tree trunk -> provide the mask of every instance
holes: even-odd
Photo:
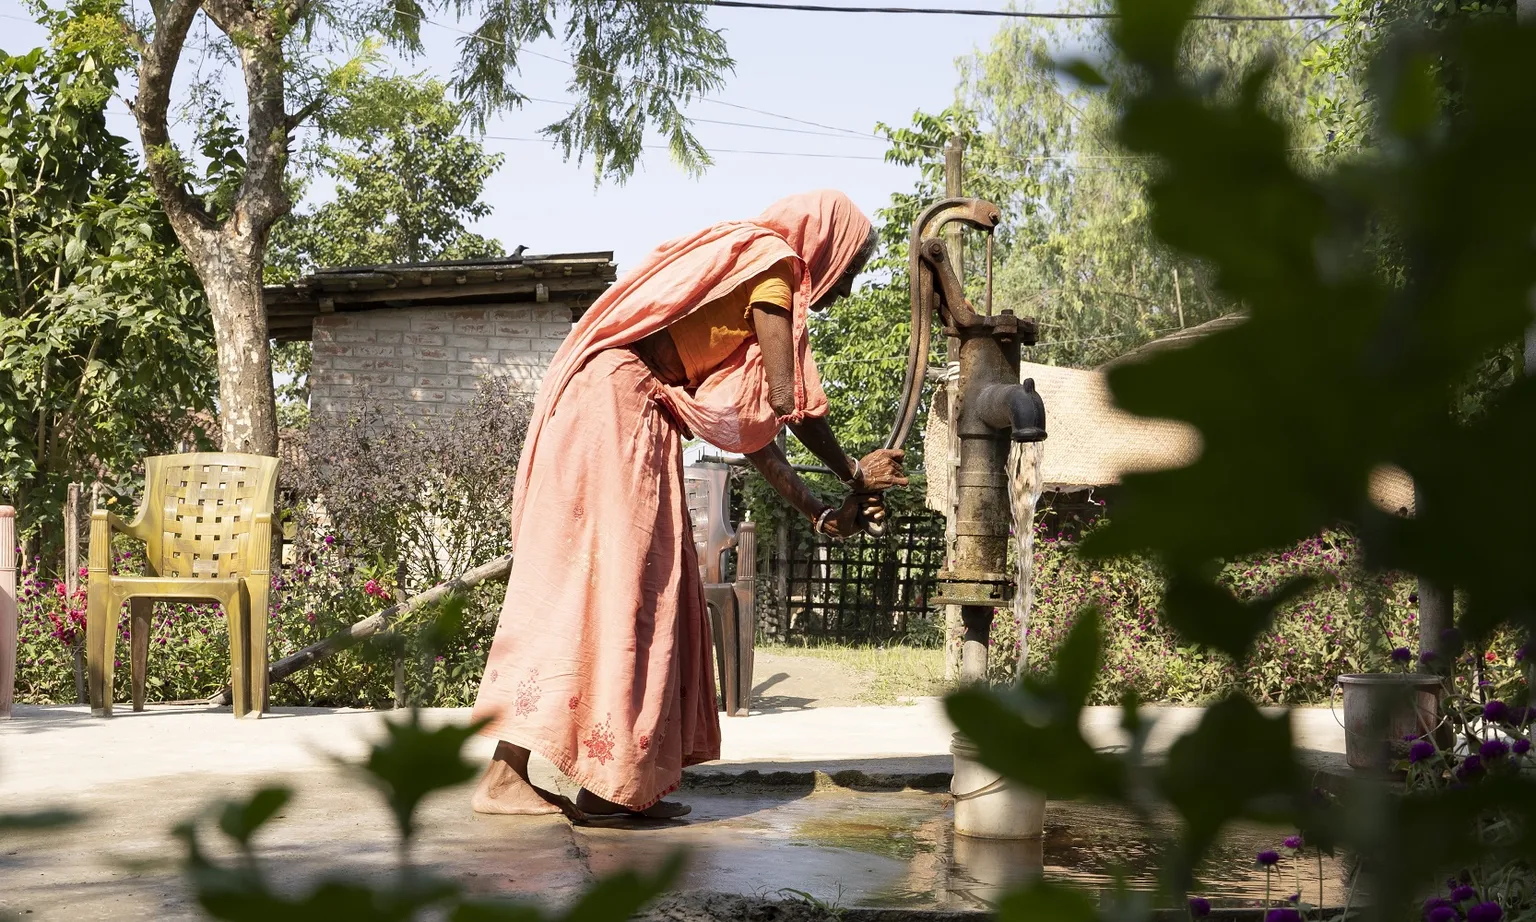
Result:
[[[139,91],[133,107],[146,153],[145,166],[155,192],[205,291],[215,330],[219,376],[219,404],[223,450],[276,456],[277,447],[276,419],[262,281],[268,234],[274,222],[291,207],[282,184],[290,132],[301,117],[285,113],[283,38],[297,8],[274,9],[240,0],[168,0],[156,8],[156,27],[152,39],[141,35],[127,22],[130,40],[140,52]],[[184,185],[186,163],[169,136],[168,115],[175,75],[189,29],[201,8],[224,34],[235,37],[247,94],[245,176],[226,216],[219,217]]]
[[[273,456],[277,455],[277,433],[274,394],[269,351],[269,337],[261,284],[264,246],[248,240],[224,240],[192,261],[207,295],[216,337],[223,450]]]

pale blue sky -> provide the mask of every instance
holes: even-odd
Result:
[[[842,189],[869,213],[885,204],[892,192],[911,188],[914,172],[882,162],[885,145],[877,139],[843,138],[700,123],[695,133],[709,148],[833,155],[837,157],[777,156],[721,152],[705,177],[693,180],[671,163],[665,150],[649,152],[642,168],[626,186],[593,186],[590,169],[566,162],[550,143],[489,139],[485,146],[506,153],[506,164],[485,190],[495,212],[477,228],[511,248],[524,243],[534,252],[614,250],[622,270],[659,242],[720,220],[750,217],[779,196],[822,186]],[[1003,21],[992,18],[826,14],[724,9],[711,11],[711,23],[724,31],[737,64],[735,74],[716,99],[861,132],[872,132],[877,122],[906,125],[915,110],[938,111],[952,101],[957,77],[954,60],[986,45]],[[520,89],[530,96],[564,99],[570,66],[525,55]],[[0,46],[13,53],[44,42],[44,31],[28,21],[20,0],[0,0]],[[487,131],[492,136],[535,138],[538,128],[559,118],[559,106],[533,103],[497,118]],[[428,56],[406,67],[448,78],[456,58],[456,33],[428,25],[423,30]],[[815,131],[807,127],[702,100],[689,109],[692,116]],[[998,8],[1005,0],[942,0],[949,7]],[[137,134],[120,102],[114,128],[131,139]],[[564,57],[557,43],[534,45],[538,51]],[[1058,4],[1048,0],[1028,6],[1047,10]]]

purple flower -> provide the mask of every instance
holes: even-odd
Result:
[[[1503,757],[1508,753],[1509,746],[1502,740],[1498,739],[1492,739],[1481,743],[1479,754],[1484,761],[1493,761]]]
[[[1531,742],[1527,739],[1522,738],[1515,741],[1511,750],[1517,755],[1524,755],[1530,751],[1531,747]]]
[[[328,534],[323,537],[323,543],[328,547],[333,545],[335,540],[334,536]]]
[[[1448,900],[1443,897],[1434,897],[1425,901],[1423,908],[1423,915],[1426,920],[1430,919],[1432,913],[1439,909],[1446,908],[1450,908],[1450,904]],[[1447,883],[1454,886],[1454,879]]]
[[[1426,913],[1424,917],[1427,922],[1455,922],[1458,918],[1456,910],[1450,906],[1446,905],[1442,905],[1433,908]]]
[[[1437,659],[1437,655],[1435,651],[1431,650],[1421,653],[1419,660],[1422,664],[1431,664]]]
[[[1496,722],[1505,722],[1510,716],[1508,706],[1501,700],[1494,699],[1488,702],[1484,705],[1483,714],[1485,719]]]
[[[1406,664],[1412,661],[1412,653],[1407,647],[1399,647],[1392,650],[1390,656],[1393,663]]]
[[[1477,904],[1469,908],[1466,915],[1467,922],[1498,922],[1502,917],[1502,910],[1498,903],[1489,901]]]
[[[1283,845],[1286,849],[1297,850],[1302,848],[1304,844],[1302,836],[1298,835],[1295,835],[1284,838]]]
[[[1293,908],[1276,908],[1268,911],[1265,916],[1265,922],[1301,922],[1301,917],[1299,912]]]
[[[1256,857],[1257,864],[1263,867],[1272,867],[1278,864],[1280,860],[1280,856],[1277,851],[1269,850],[1259,851]]]
[[[1469,755],[1465,759],[1460,767],[1457,771],[1457,776],[1464,780],[1469,780],[1482,774],[1483,770],[1483,766],[1479,755]]]
[[[1209,915],[1211,911],[1211,906],[1208,900],[1199,897],[1195,897],[1188,900],[1189,911],[1192,918],[1203,918]]]
[[[1472,887],[1465,885],[1459,885],[1452,890],[1450,898],[1453,903],[1460,903],[1470,901],[1476,898],[1476,892]]]
[[[1416,764],[1426,760],[1434,756],[1436,752],[1435,746],[1431,742],[1421,740],[1412,745],[1409,752],[1409,758],[1410,762]]]

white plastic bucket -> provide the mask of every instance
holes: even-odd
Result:
[[[951,750],[954,757],[954,770],[951,791],[954,798],[955,832],[959,835],[988,839],[1029,839],[1043,837],[1046,800],[1042,793],[1020,787],[979,762],[977,748],[957,734],[953,737]]]

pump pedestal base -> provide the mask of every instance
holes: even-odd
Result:
[[[954,797],[955,833],[973,838],[1015,840],[1039,838],[1043,836],[1046,801],[1044,794],[1021,787],[980,763],[976,746],[957,733],[953,739],[954,772],[951,791]]]

